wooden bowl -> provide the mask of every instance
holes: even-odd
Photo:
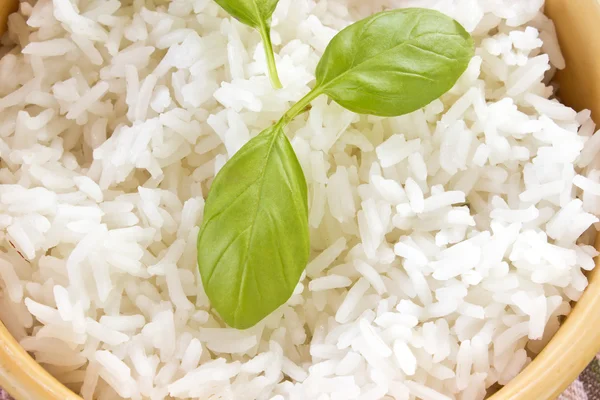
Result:
[[[492,396],[489,400],[553,400],[571,383],[593,358],[600,348],[600,273],[597,269],[589,276],[590,284],[570,315],[555,336],[529,366],[507,385]],[[600,35],[600,3],[596,0],[547,0],[546,13],[555,23],[563,53],[567,62],[567,68],[556,76],[560,86],[559,95],[564,102],[578,110],[585,108],[591,109],[595,120],[600,122],[600,56],[600,41],[596,40]],[[42,368],[23,350],[0,322],[0,385],[18,400],[81,400]],[[0,33],[5,30],[7,15],[16,8],[17,0],[0,0]],[[600,249],[600,239],[595,246]]]

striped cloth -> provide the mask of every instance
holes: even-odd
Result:
[[[600,353],[594,360],[571,386],[560,396],[558,400],[600,400]],[[12,400],[10,396],[5,391],[0,388],[0,400]],[[526,400],[530,399],[522,399]]]
[[[560,396],[558,400],[600,400],[600,354],[599,354],[573,384]]]

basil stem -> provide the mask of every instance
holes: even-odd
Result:
[[[268,26],[261,24],[259,30],[263,43],[270,80],[272,86],[276,89],[280,89],[283,87],[279,77],[277,69],[271,40],[270,35],[270,30]]]
[[[270,34],[270,28],[271,18],[279,0],[216,0],[214,1],[233,17],[242,23],[247,25],[257,30],[260,34],[263,42],[271,84],[276,89],[283,88],[278,75]]]
[[[301,99],[288,110],[282,117],[280,121],[285,125],[289,124],[295,117],[305,111],[307,107],[312,101],[323,93],[320,87],[315,87]]]

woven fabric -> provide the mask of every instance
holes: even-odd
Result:
[[[557,400],[600,400],[600,355],[596,357],[596,358],[580,376]],[[10,396],[0,387],[0,400],[12,400]]]
[[[589,400],[585,386],[581,378],[576,381],[560,396],[558,400]]]
[[[580,382],[584,392],[587,397],[575,397],[572,399],[577,400],[583,399],[590,400],[600,400],[600,358],[597,356],[596,358],[580,376],[577,382]]]

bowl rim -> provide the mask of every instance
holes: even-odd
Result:
[[[31,357],[8,331],[2,322],[0,322],[0,387],[4,388],[15,400],[37,400],[41,399],[48,400],[81,400],[81,397],[76,395],[49,373]]]
[[[552,399],[557,397],[581,372],[600,350],[600,311],[600,258],[595,261],[596,267],[589,276],[589,284],[582,296],[556,334],[530,364],[505,386],[488,400],[505,400]],[[80,396],[76,395],[51,375],[26,352],[0,321],[0,385],[17,400],[82,400]],[[568,2],[564,0],[546,0],[547,10],[554,9],[555,16],[565,11],[566,3],[575,8],[580,8],[579,16],[586,18],[587,22],[593,24],[600,19],[600,0],[588,0],[577,2]],[[15,0],[0,0],[0,18],[0,22],[5,22],[7,13],[19,3]],[[600,235],[597,236],[595,245],[596,249],[600,249]],[[571,23],[573,30],[577,32],[578,23]],[[588,93],[587,99],[596,99],[590,96],[598,93]],[[574,105],[578,104],[577,99],[570,99]],[[596,119],[600,122],[600,107]],[[587,7],[591,8],[584,11],[580,10]],[[587,65],[588,70],[594,66]],[[600,60],[595,63],[600,65]]]

